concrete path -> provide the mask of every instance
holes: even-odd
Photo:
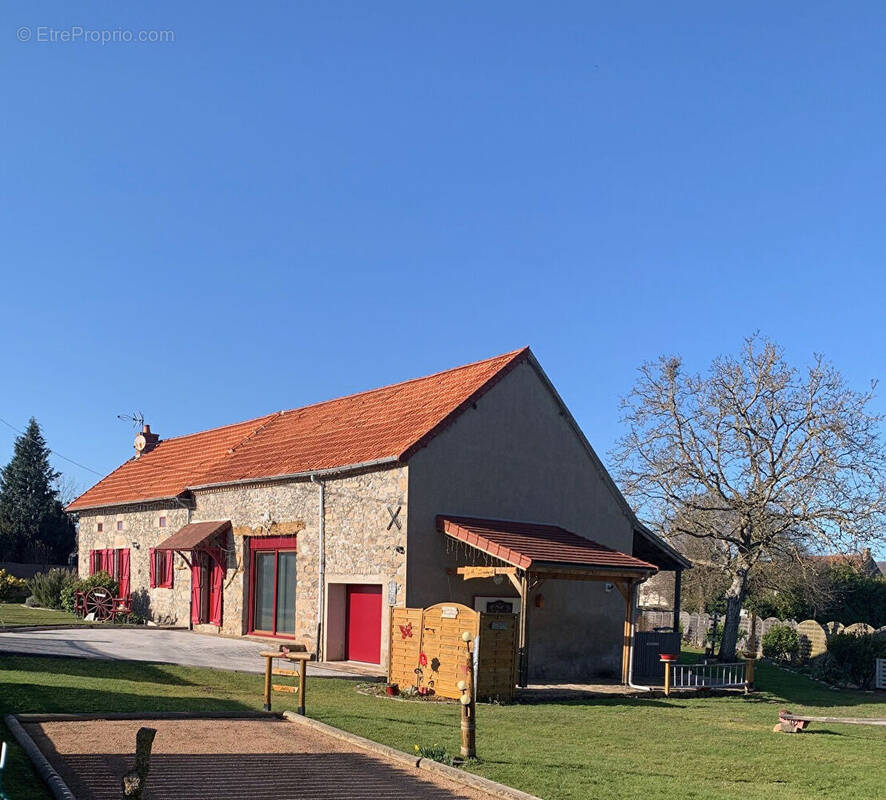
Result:
[[[145,628],[125,628],[95,627],[0,633],[0,654],[11,653],[81,657],[114,660],[128,660],[170,663],[192,666],[261,673],[264,669],[264,660],[258,656],[260,651],[278,646],[276,642],[270,641],[266,644],[247,639],[225,638],[187,631]],[[366,674],[343,665],[341,669],[309,664],[308,675],[319,677],[351,677]]]

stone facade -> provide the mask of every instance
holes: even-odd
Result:
[[[149,550],[189,522],[231,520],[232,528],[224,544],[227,568],[224,581],[222,626],[197,626],[229,635],[242,635],[248,632],[249,540],[264,536],[295,535],[297,543],[296,641],[312,652],[316,649],[318,598],[319,486],[309,480],[279,481],[196,491],[190,509],[162,504],[119,507],[98,512],[84,511],[80,513],[79,560],[82,575],[88,574],[91,549],[130,547],[130,588],[137,610],[158,622],[187,626],[190,620],[190,572],[181,556],[176,556],[173,589],[152,589],[149,585]],[[383,607],[390,597],[399,605],[405,604],[408,489],[407,466],[325,478],[325,569],[327,582],[380,582],[383,587]],[[396,510],[399,526],[392,524],[389,509]],[[388,585],[396,584],[396,598],[391,597]],[[166,527],[159,528],[159,516],[166,516]],[[386,659],[387,644],[384,640],[381,648]],[[98,522],[103,522],[103,532],[96,531]],[[117,531],[117,522],[122,521],[123,531]],[[383,624],[383,639],[388,628]]]

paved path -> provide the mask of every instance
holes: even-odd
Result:
[[[123,628],[95,627],[0,633],[0,656],[5,652],[25,653],[31,655],[53,655],[118,660],[149,661],[250,672],[263,672],[265,661],[257,655],[262,650],[276,647],[276,642],[262,643],[246,639],[226,638],[187,631],[144,628]],[[310,663],[307,675],[322,677],[347,677],[360,674],[345,667],[333,669]]]

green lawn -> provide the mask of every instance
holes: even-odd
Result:
[[[17,627],[34,626],[62,626],[82,624],[83,620],[75,615],[63,611],[40,608],[28,608],[21,604],[7,603],[0,603],[0,630]]]
[[[823,797],[879,798],[886,778],[886,729],[861,726],[813,726],[811,732],[795,736],[772,733],[780,706],[822,715],[886,716],[886,696],[831,691],[804,678],[762,664],[757,669],[762,692],[751,696],[655,699],[611,699],[538,705],[480,706],[477,713],[479,765],[476,772],[546,798],[738,798],[742,800]],[[155,664],[0,656],[0,709],[3,713],[168,710],[237,710],[261,708],[262,676]],[[452,704],[403,702],[357,694],[351,681],[313,678],[308,684],[308,714],[329,723],[410,752],[415,744],[441,744],[456,753],[459,741],[458,708]],[[6,787],[13,798],[47,798],[17,747],[13,750]],[[275,709],[293,708],[294,698],[275,694]]]

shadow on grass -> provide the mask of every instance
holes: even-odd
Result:
[[[16,671],[40,673],[51,675],[66,675],[91,679],[109,679],[172,685],[194,685],[191,681],[183,679],[161,665],[137,661],[115,661],[83,657],[43,655],[39,656],[23,655],[5,655],[0,652],[0,671]]]
[[[65,687],[61,688],[48,685],[18,685],[0,686],[0,709],[4,713],[91,713],[164,711],[254,711],[257,707],[230,698],[220,697],[169,695],[139,694],[114,691],[109,688],[95,689]]]
[[[871,706],[878,706],[879,716],[886,716],[886,695],[877,695],[849,689],[832,689],[801,674],[785,671],[765,662],[757,665],[756,682],[758,689],[775,696],[786,703],[814,708],[852,707],[875,711]]]

